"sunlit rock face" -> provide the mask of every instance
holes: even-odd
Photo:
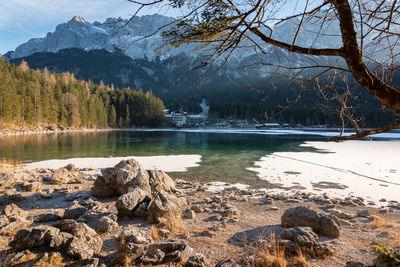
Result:
[[[9,59],[27,56],[37,52],[52,52],[56,53],[62,49],[71,48],[78,48],[88,50],[101,49],[105,49],[111,52],[119,49],[132,58],[137,59],[146,58],[151,60],[156,58],[158,54],[153,52],[161,45],[161,39],[160,32],[155,33],[160,27],[172,21],[172,18],[158,15],[151,15],[147,16],[137,17],[130,22],[121,18],[109,18],[103,23],[97,22],[91,23],[87,22],[83,17],[76,16],[66,23],[61,24],[56,27],[55,31],[46,35],[46,37],[32,39],[16,48],[14,52],[10,52],[5,56]],[[166,52],[161,55],[161,59],[188,52],[188,46],[183,46],[180,48],[171,50]],[[143,38],[149,35],[153,35],[147,38]]]

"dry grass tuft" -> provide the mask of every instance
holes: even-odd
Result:
[[[118,246],[118,250],[114,257],[113,262],[114,265],[117,266],[132,266],[133,259],[126,253],[121,249],[126,245],[126,240],[124,236],[120,239]]]
[[[375,219],[374,217],[370,223],[370,227],[374,229],[389,228],[396,228],[400,226],[398,223],[397,223],[392,219],[387,220],[376,217]]]
[[[294,257],[290,259],[290,266],[297,267],[312,267],[312,266],[308,261],[307,263],[307,258],[305,256],[302,252],[301,249],[298,248],[297,251],[297,256]]]
[[[264,243],[259,245],[256,252],[255,257],[253,264],[254,267],[287,267],[287,262],[285,258],[285,251],[284,247],[280,246],[279,240],[274,233],[270,235],[270,240],[271,246]]]
[[[123,266],[125,267],[134,266],[132,258],[126,253],[119,252],[115,254],[113,261],[114,266]]]
[[[160,241],[164,240],[170,237],[175,237],[180,235],[186,232],[187,230],[182,220],[180,215],[171,213],[161,218],[158,218],[159,222],[157,225],[152,225],[150,228],[150,234],[153,240],[157,242]]]
[[[159,228],[158,228],[154,225],[153,224],[150,228],[150,234],[153,240],[156,242],[162,241],[164,239],[160,236],[159,232]]]
[[[120,239],[118,246],[118,249],[121,249],[126,243],[125,235],[124,237],[123,235]]]
[[[20,259],[19,260],[12,263],[13,264],[7,263],[6,262],[4,266],[14,266],[22,264],[27,263],[36,259],[37,257],[37,255],[32,253],[28,253],[30,254],[25,255]]]
[[[62,256],[53,256],[49,258],[48,259],[40,260],[33,265],[33,267],[60,267],[65,266],[67,265],[63,263],[63,259],[64,260]]]
[[[187,231],[187,230],[181,217],[180,214],[176,214],[170,213],[168,215],[163,217],[164,218],[159,218],[159,222],[157,226],[159,228],[161,228],[169,230],[172,235],[176,236],[182,234]]]
[[[4,173],[11,174],[15,172],[15,168],[18,167],[22,166],[22,162],[21,161],[9,160],[3,158],[3,159],[0,160],[0,173]]]
[[[400,233],[398,232],[396,232],[395,235],[394,240],[395,238],[396,244],[396,245],[400,247]]]

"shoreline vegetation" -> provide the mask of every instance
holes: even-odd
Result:
[[[4,266],[21,266],[25,264],[36,266],[64,266],[74,264],[100,266],[143,266],[176,264],[183,266],[381,266],[387,265],[373,265],[397,261],[396,250],[384,250],[389,246],[395,248],[400,245],[398,214],[400,203],[393,201],[387,207],[377,208],[369,207],[361,197],[335,198],[293,190],[287,196],[281,192],[271,192],[223,183],[206,183],[172,179],[162,171],[146,170],[136,160],[123,160],[114,167],[99,170],[88,168],[79,169],[72,164],[56,169],[43,168],[31,170],[5,163],[5,169],[1,169],[0,198],[2,210],[0,217],[0,257]]]
[[[46,68],[42,71],[30,69],[27,63],[23,61],[19,66],[6,62],[0,57],[0,129],[27,128],[37,128],[44,126],[66,128],[128,128],[134,125],[138,127],[157,127],[164,121],[163,102],[159,98],[154,96],[151,91],[146,93],[141,90],[132,90],[128,88],[119,89],[111,85],[106,85],[102,82],[96,84],[91,81],[87,81],[76,79],[73,74],[69,73],[58,74],[49,72]]]
[[[122,131],[130,128],[81,128],[61,127],[49,126],[47,127],[23,128],[19,127],[12,129],[0,129],[0,136],[12,136],[21,135],[42,134],[66,133],[74,133],[97,132],[120,131]]]

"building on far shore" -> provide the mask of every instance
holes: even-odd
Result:
[[[177,112],[173,112],[171,113],[172,119],[173,124],[178,127],[178,128],[183,127],[187,124],[187,120],[188,116],[187,112],[179,111]]]
[[[180,128],[185,127],[198,127],[205,124],[207,120],[207,117],[202,114],[188,115],[187,112],[184,112],[180,110],[181,111],[171,112],[170,114],[166,113],[164,114],[164,118],[169,121],[176,127]]]
[[[200,106],[202,110],[201,114],[196,114],[190,115],[186,112],[184,112],[181,108],[177,111],[169,113],[169,109],[164,109],[164,117],[166,120],[171,122],[174,126],[179,128],[186,127],[198,127],[201,125],[205,125],[207,121],[208,117],[209,109],[209,105],[205,99],[204,98]]]

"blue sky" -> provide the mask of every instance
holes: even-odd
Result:
[[[27,41],[32,38],[43,37],[49,32],[53,32],[58,24],[69,21],[73,16],[78,15],[90,22],[98,21],[102,22],[109,17],[120,17],[127,18],[134,12],[135,6],[131,3],[125,0],[0,0],[0,53],[3,54],[14,49],[19,45]],[[165,10],[161,11],[157,10],[149,10],[144,13],[158,13],[171,15],[171,11]]]
[[[44,37],[49,32],[53,32],[58,24],[66,22],[76,15],[83,17],[89,22],[99,21],[101,22],[110,17],[119,17],[128,18],[135,12],[135,5],[127,0],[0,0],[0,55],[13,50],[19,45],[27,41],[32,38]],[[165,9],[160,10],[155,8],[142,11],[141,14],[152,14],[157,13],[163,15],[173,16],[180,15],[177,10]],[[303,0],[290,0],[294,5],[285,5],[286,8],[291,9],[302,8]],[[287,10],[282,13],[289,13]],[[311,2],[318,1],[313,0]]]

